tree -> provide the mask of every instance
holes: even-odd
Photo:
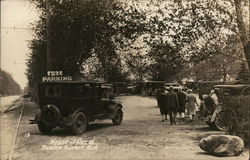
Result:
[[[242,63],[239,71],[237,75],[236,80],[238,80],[238,83],[249,83],[250,81],[250,71],[247,67],[247,64],[246,63]]]
[[[36,38],[29,44],[32,52],[27,63],[28,67],[27,74],[30,82],[34,83],[40,80],[42,75],[46,74],[46,67],[48,63],[46,55],[48,47],[52,57],[53,70],[63,70],[65,74],[71,75],[76,79],[82,78],[91,79],[102,79],[106,81],[118,81],[127,79],[130,75],[134,75],[139,80],[145,79],[162,80],[171,79],[186,67],[193,66],[209,59],[212,61],[214,56],[221,54],[229,56],[233,56],[238,59],[242,59],[241,55],[244,53],[247,59],[249,49],[240,50],[238,46],[241,41],[243,46],[247,46],[247,31],[243,20],[245,14],[243,4],[248,2],[237,0],[214,1],[206,0],[187,0],[183,1],[177,0],[166,1],[162,0],[151,0],[145,1],[133,0],[129,1],[107,0],[62,0],[48,1],[47,6],[44,0],[31,0],[41,11],[41,16],[39,21],[34,27]],[[230,45],[233,49],[237,47],[237,51],[228,53],[226,50]],[[91,72],[88,72],[87,64],[94,66]],[[93,62],[92,55],[95,55],[95,59],[98,63]],[[135,55],[134,48],[140,48]],[[92,73],[89,78],[88,73]]]
[[[20,87],[10,74],[2,70],[0,70],[0,95],[17,95],[22,93],[21,87]]]
[[[51,60],[52,66],[48,69],[55,70],[61,70],[67,75],[73,76],[74,79],[82,79],[84,71],[82,71],[85,60],[86,62],[94,53],[99,60],[101,67],[96,72],[107,81],[116,81],[123,80],[126,78],[122,71],[119,56],[117,56],[117,49],[129,44],[127,39],[135,39],[140,34],[143,27],[141,20],[143,17],[140,12],[135,12],[133,8],[129,8],[126,3],[116,0],[56,0],[52,1],[34,0],[29,0],[35,4],[41,13],[39,21],[34,26],[35,37],[30,44],[31,53],[27,62],[28,68],[26,73],[31,86],[40,81],[42,76],[46,75],[47,67]],[[50,58],[47,57],[49,52]]]
[[[242,45],[238,43],[234,44],[236,40],[232,38],[237,38],[234,36],[228,39],[231,41],[227,42],[227,43],[232,45],[227,45],[223,50],[215,55],[214,56],[202,61],[192,64],[186,63],[189,65],[184,67],[181,71],[172,77],[171,80],[175,79],[180,81],[184,79],[191,79],[195,81],[216,81],[220,80],[227,81],[234,80],[242,62],[246,62],[244,61],[246,60],[242,59],[242,55],[237,54],[241,51],[240,46]]]
[[[151,65],[151,72],[152,80],[158,80],[163,81],[168,80],[173,76],[179,72],[180,72],[184,65],[185,65],[185,61],[181,55],[179,54],[180,52],[168,44],[164,44],[160,43],[159,45],[158,43],[153,46],[152,47],[149,53],[149,55],[151,58],[153,62]]]
[[[217,0],[212,2],[208,0],[188,0],[182,1],[176,0],[172,1],[154,0],[145,2],[133,1],[145,5],[141,5],[145,8],[140,10],[147,15],[147,23],[149,24],[148,37],[146,40],[153,50],[156,41],[159,44],[170,44],[183,59],[187,62],[188,67],[189,65],[194,66],[195,64],[205,60],[213,59],[214,56],[218,54],[227,54],[224,49],[232,45],[238,48],[239,39],[246,39],[247,32],[244,25],[243,15],[248,15],[248,7],[243,8],[243,4],[240,2],[238,9],[234,10],[236,0],[231,2],[229,1],[221,1]],[[242,50],[239,50],[233,54],[236,58],[241,57]],[[156,57],[158,53],[160,59],[162,55],[155,51]],[[239,37],[239,31],[243,37],[244,38]],[[244,8],[247,13],[242,13]],[[139,8],[140,5],[135,5]],[[229,41],[233,39],[236,41]],[[248,2],[244,3],[248,5]],[[247,56],[245,50],[245,56]]]
[[[137,52],[138,53],[132,54],[127,55],[126,60],[127,65],[129,69],[131,79],[133,79],[139,81],[147,80],[149,78],[150,70],[150,66],[149,61],[147,57],[147,55],[143,55]]]
[[[236,17],[239,36],[241,41],[245,56],[247,61],[248,67],[250,67],[250,47],[249,32],[249,22],[247,22],[248,24],[246,25],[244,24],[246,24],[243,19],[243,3],[244,3],[249,6],[249,1],[235,0],[234,1],[234,3],[236,11]],[[249,19],[249,12],[248,13],[248,21]],[[248,32],[247,30],[248,27]],[[249,10],[249,8],[247,9]]]

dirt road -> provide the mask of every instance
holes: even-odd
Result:
[[[183,125],[170,126],[169,122],[161,122],[161,118],[157,107],[155,99],[146,97],[130,96],[123,96],[119,98],[123,105],[124,117],[123,123],[119,126],[113,126],[111,120],[97,121],[90,125],[87,132],[78,136],[73,136],[69,130],[55,129],[51,135],[44,135],[40,133],[36,125],[28,124],[28,120],[33,118],[36,108],[35,104],[30,102],[25,105],[23,117],[21,121],[20,128],[12,157],[12,159],[21,160],[37,159],[46,160],[50,160],[54,159],[61,160],[68,160],[77,159],[85,160],[92,159],[96,160],[105,159],[109,159],[113,160],[120,159],[134,159],[146,159],[151,160],[155,159],[164,160],[241,160],[247,160],[249,155],[246,151],[241,155],[237,157],[228,157],[224,158],[211,156],[202,151],[198,145],[200,138],[213,134],[223,134],[223,132],[211,131],[206,125],[201,122],[190,123]],[[77,148],[70,148],[71,144],[81,146]],[[4,154],[1,159],[5,160],[8,154]]]

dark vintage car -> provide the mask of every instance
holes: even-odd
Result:
[[[146,81],[139,81],[141,82],[137,82],[136,86],[134,90],[135,90],[135,93],[144,95],[145,96],[154,96],[156,95],[158,90],[164,86],[165,81],[150,81],[144,82]]]
[[[215,90],[218,97],[219,103],[220,104],[214,107],[210,107],[210,108],[214,108],[211,113],[204,118],[204,120],[209,126],[214,127],[218,130],[228,130],[229,126],[230,128],[231,123],[232,122],[228,121],[228,117],[233,117],[235,111],[229,108],[227,107],[229,106],[224,106],[222,102],[225,101],[224,98],[231,99],[238,96],[245,95],[250,95],[250,85],[244,84],[235,84],[231,85],[216,85],[212,88]],[[206,104],[206,98],[205,100],[205,106],[211,106],[208,104]],[[234,103],[237,104],[237,102]]]
[[[48,134],[53,129],[58,126],[62,128],[71,128],[74,134],[79,134],[83,133],[90,122],[99,119],[111,119],[114,125],[120,125],[122,121],[123,117],[122,105],[112,96],[104,96],[108,94],[103,93],[106,89],[102,87],[101,83],[72,82],[71,82],[44,82],[39,84],[38,89],[39,110],[36,115],[35,120],[31,120],[31,123],[37,123],[39,130],[43,133]]]

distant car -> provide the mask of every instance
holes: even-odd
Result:
[[[182,84],[178,83],[165,83],[164,86],[165,89],[168,90],[171,88],[169,87],[173,87],[174,90],[177,91],[181,89],[183,89],[183,88]]]
[[[39,129],[42,133],[47,134],[51,132],[51,130],[58,126],[62,128],[70,128],[76,134],[80,134],[84,132],[88,126],[89,122],[93,121],[97,119],[111,119],[114,125],[121,125],[123,117],[122,105],[116,100],[111,96],[102,96],[108,94],[103,94],[104,88],[103,90],[102,84],[98,83],[74,82],[44,82],[39,84],[38,91],[39,105],[39,109],[35,117],[35,120],[31,120],[31,123],[37,123]]]
[[[136,85],[133,84],[129,84],[127,87],[127,94],[135,94],[136,93],[135,89],[136,91]]]

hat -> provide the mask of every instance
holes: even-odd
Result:
[[[188,89],[187,92],[188,93],[192,93],[192,89]]]
[[[168,87],[164,87],[164,90],[168,90],[170,88]]]

